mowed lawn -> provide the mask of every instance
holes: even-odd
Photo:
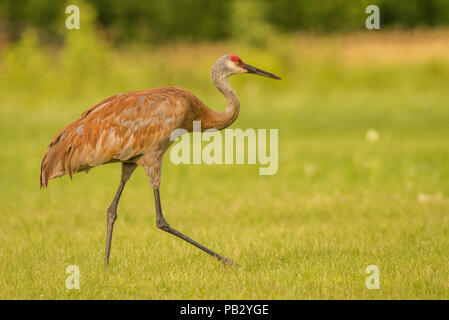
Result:
[[[2,49],[0,67],[0,299],[407,299],[449,299],[449,32],[439,32],[403,33],[365,33],[358,35],[315,38],[303,35],[275,40],[264,48],[252,48],[236,43],[186,45],[182,44],[155,48],[113,49],[87,35],[69,39],[63,49],[41,48],[32,33],[27,34],[20,44]],[[245,62],[282,76],[283,81],[276,81],[249,75],[235,76],[230,80],[241,100],[240,116],[231,128],[279,129],[279,170],[274,176],[259,176],[259,165],[173,165],[167,156],[164,162],[161,195],[164,214],[172,226],[212,249],[234,260],[240,266],[226,268],[213,258],[179,239],[156,228],[152,189],[142,169],[138,169],[124,190],[114,231],[110,269],[106,272],[103,267],[107,209],[118,186],[121,165],[111,164],[96,168],[85,174],[53,180],[47,190],[39,190],[39,167],[45,148],[58,130],[77,118],[88,107],[115,93],[167,85],[179,85],[187,88],[216,110],[223,110],[226,102],[210,82],[208,72],[217,57],[226,53],[239,54]],[[80,268],[80,290],[66,289],[66,268],[71,264]],[[367,290],[365,268],[374,264],[380,269],[380,289]]]

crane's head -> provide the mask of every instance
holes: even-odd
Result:
[[[281,78],[275,75],[252,66],[244,63],[241,58],[235,55],[225,55],[220,57],[215,64],[212,69],[212,74],[220,75],[226,77],[235,74],[239,74],[248,73],[255,74],[263,76],[274,79],[281,80]]]

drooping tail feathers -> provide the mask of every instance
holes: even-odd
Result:
[[[79,125],[79,121],[75,121],[75,122],[61,130],[47,148],[46,153],[42,160],[40,170],[40,188],[47,187],[49,179],[62,176],[67,173],[71,178],[74,172],[78,171],[82,168],[78,156],[73,155],[79,155],[79,148],[80,144],[79,137],[76,133],[76,129]]]

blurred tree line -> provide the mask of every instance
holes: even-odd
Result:
[[[200,0],[128,0],[124,1],[98,0],[71,1],[45,0],[1,0],[0,5],[0,28],[9,40],[17,40],[25,29],[32,27],[48,38],[58,38],[65,30],[64,23],[66,16],[65,7],[70,4],[79,4],[81,11],[81,28],[83,23],[83,6],[88,6],[94,13],[95,26],[110,40],[115,43],[171,41],[176,40],[189,40],[211,41],[229,38],[245,38],[247,33],[251,33],[257,37],[264,37],[265,33],[303,31],[326,32],[364,30],[366,17],[365,8],[372,3],[380,7],[381,29],[446,26],[449,24],[449,0],[321,0],[317,1],[299,0],[232,0],[222,1]]]

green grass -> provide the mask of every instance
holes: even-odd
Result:
[[[112,49],[85,36],[69,39],[63,50],[42,49],[30,34],[18,45],[4,49],[0,64],[0,218],[0,298],[51,299],[340,299],[449,299],[449,86],[448,38],[398,36],[389,42],[388,34],[368,37],[368,48],[357,45],[359,38],[280,39],[268,50],[252,49],[236,43],[139,49]],[[162,206],[167,219],[172,226],[238,263],[240,267],[226,268],[214,259],[175,237],[156,228],[152,189],[142,169],[138,169],[124,190],[114,231],[110,269],[105,273],[103,263],[107,208],[114,195],[120,175],[119,164],[106,165],[81,174],[51,181],[48,190],[39,190],[39,165],[46,147],[58,129],[73,121],[88,107],[114,93],[173,84],[187,87],[216,110],[224,108],[224,100],[209,82],[208,70],[218,56],[229,52],[238,54],[247,62],[283,76],[280,82],[249,76],[237,76],[230,81],[241,98],[241,113],[233,128],[279,128],[279,170],[275,176],[258,176],[258,165],[198,166],[175,166],[165,159],[161,189]],[[80,290],[67,290],[65,285],[67,265],[78,265],[81,273]],[[376,264],[380,270],[380,290],[367,290],[365,268]],[[378,142],[368,142],[365,137],[368,129],[376,129],[380,136]]]

